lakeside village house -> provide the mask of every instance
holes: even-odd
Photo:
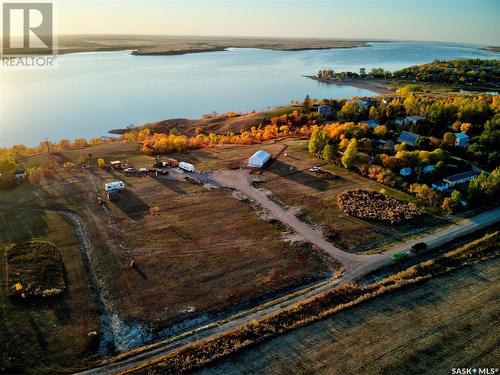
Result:
[[[403,118],[399,118],[395,119],[395,123],[397,126],[401,126],[405,127],[411,125],[415,125],[419,122],[425,120],[425,118],[417,115],[412,115],[414,116],[408,116]]]
[[[335,116],[335,112],[334,110],[331,106],[327,105],[319,105],[318,108],[318,113],[321,117],[326,118],[333,118],[334,114]]]
[[[443,178],[443,182],[434,183],[431,185],[432,189],[439,191],[445,191],[453,187],[467,183],[474,179],[480,173],[476,171],[472,170],[470,171],[464,172],[456,174]]]
[[[403,143],[404,142],[409,145],[413,147],[416,146],[417,139],[421,136],[418,134],[406,131],[402,131],[399,136],[397,140],[399,143]]]

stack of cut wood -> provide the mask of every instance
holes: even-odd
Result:
[[[421,214],[421,211],[415,204],[401,201],[386,195],[373,191],[359,189],[357,190],[349,190],[345,191],[338,196],[337,201],[340,208],[345,214],[364,219],[370,219],[384,221],[394,223],[400,222],[411,219]]]

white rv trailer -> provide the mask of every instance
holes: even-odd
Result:
[[[106,192],[117,191],[125,189],[125,185],[123,181],[117,181],[113,182],[105,183],[105,190]]]
[[[195,167],[192,164],[184,162],[179,162],[179,168],[181,168],[181,169],[189,172],[193,172],[195,171]]]

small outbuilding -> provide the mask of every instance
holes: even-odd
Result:
[[[15,178],[18,180],[25,180],[27,176],[27,174],[25,170],[16,170],[15,173]]]
[[[432,165],[428,165],[422,168],[422,173],[427,174],[433,173],[435,171],[435,167]]]
[[[109,163],[111,167],[115,169],[118,169],[122,168],[122,164],[121,161],[117,160],[113,161],[112,161]]]
[[[267,162],[270,158],[271,156],[268,152],[263,150],[260,150],[255,153],[249,158],[248,165],[249,167],[258,168],[262,168]]]
[[[455,137],[455,146],[464,148],[468,146],[469,144],[469,136],[465,134],[461,133],[454,133]]]
[[[443,192],[448,190],[449,188],[449,184],[442,181],[440,182],[432,183],[431,188],[437,191]]]
[[[400,171],[400,175],[406,177],[411,175],[412,173],[412,168],[406,167],[407,168],[402,168]]]

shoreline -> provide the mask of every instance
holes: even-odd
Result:
[[[386,86],[383,81],[379,80],[329,80],[321,79],[315,76],[305,75],[302,76],[325,84],[333,84],[341,86],[349,86],[368,90],[373,92],[379,95],[384,95],[389,94],[394,92],[394,90]]]
[[[157,36],[117,36],[95,35],[60,36],[58,50],[59,54],[65,54],[83,52],[94,52],[132,50],[132,55],[143,56],[180,55],[193,53],[225,51],[229,48],[251,48],[280,51],[293,51],[354,48],[361,47],[369,47],[370,40],[351,40],[304,38],[254,38],[232,37],[179,37]]]

